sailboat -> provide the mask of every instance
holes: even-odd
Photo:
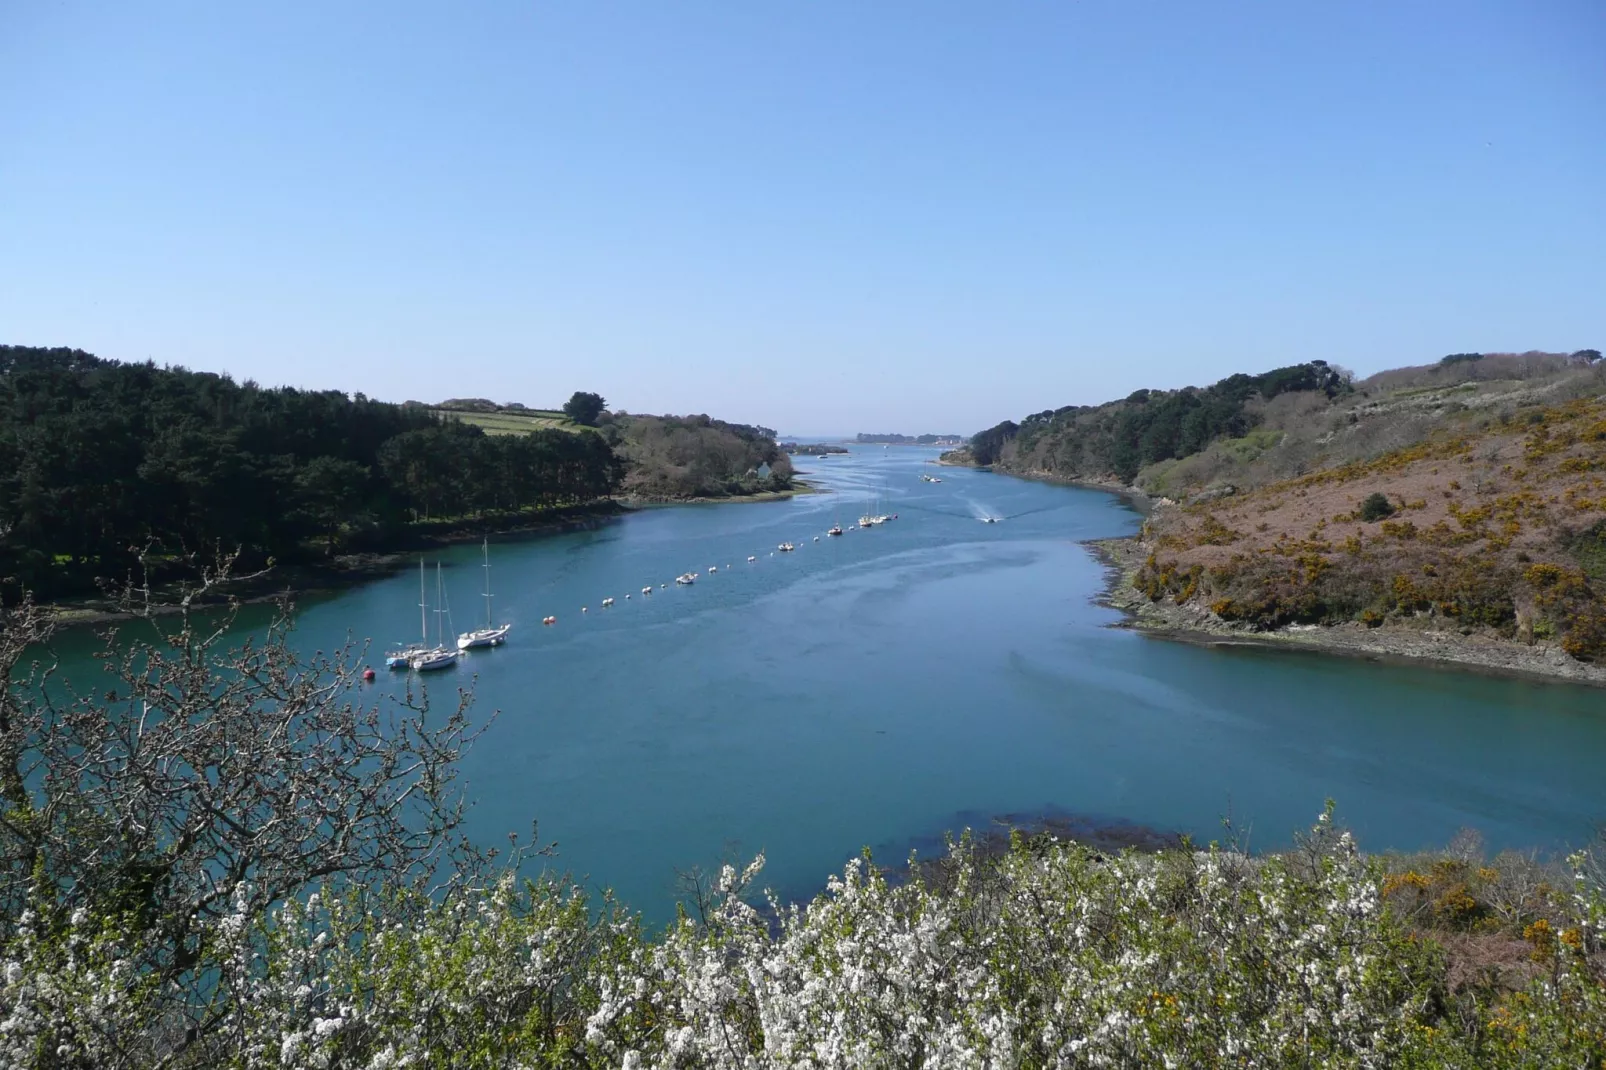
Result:
[[[882,505],[881,493],[879,489],[869,513],[859,519],[859,527],[869,527],[882,524],[896,518],[896,514],[890,515],[878,512]]]
[[[444,607],[444,590],[441,578],[439,561],[437,563],[437,607],[435,611],[437,618],[437,645],[433,648],[417,655],[410,662],[412,669],[419,672],[434,671],[444,669],[456,664],[461,652],[444,645],[441,619],[443,614],[448,612]]]
[[[881,519],[874,511],[873,505],[867,500],[867,512],[859,518],[858,526],[862,528],[868,528],[876,525],[880,523]]]
[[[410,666],[412,659],[430,650],[427,639],[427,609],[425,593],[425,563],[420,557],[420,616],[421,632],[419,642],[387,653],[386,658],[387,667],[394,670],[406,669]]]
[[[461,651],[477,648],[498,646],[502,644],[511,628],[510,624],[495,625],[493,621],[488,548],[488,538],[481,544],[484,557],[485,585],[484,597],[486,605],[486,627],[460,634],[456,641],[457,648]]]

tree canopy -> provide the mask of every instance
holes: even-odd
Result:
[[[591,392],[576,391],[563,406],[563,412],[575,422],[585,426],[595,426],[606,407],[605,399],[599,394]]]
[[[1287,392],[1318,391],[1331,398],[1350,388],[1343,372],[1323,361],[1315,360],[1254,375],[1238,373],[1205,388],[1187,387],[1173,391],[1138,389],[1122,400],[1094,407],[1069,406],[1028,415],[1017,425],[1009,420],[972,437],[970,449],[978,464],[994,464],[1003,457],[1005,444],[1012,444],[1010,458],[1031,457],[1029,467],[1069,476],[1101,477],[1112,475],[1129,482],[1147,464],[1197,453],[1219,438],[1241,437],[1254,427],[1257,419],[1249,403],[1254,398],[1269,400]]]
[[[468,421],[478,414],[513,409],[481,399],[457,399],[439,407],[381,402],[360,394],[264,387],[217,374],[103,360],[80,350],[0,346],[0,599],[13,599],[23,587],[47,598],[95,591],[100,581],[124,579],[142,555],[160,571],[162,560],[195,553],[238,552],[242,569],[327,557],[343,550],[394,548],[412,523],[495,517],[590,503],[619,492],[666,499],[751,493],[788,487],[794,470],[769,429],[709,418],[606,415],[602,396],[578,391],[564,409],[573,420],[596,429],[539,427],[524,433],[492,434]]]
[[[793,472],[791,460],[778,446],[770,429],[718,420],[702,414],[685,416],[632,416],[617,422],[613,429],[628,467],[623,489],[628,493],[646,498],[719,497],[789,487]]]
[[[216,374],[102,360],[80,350],[0,346],[0,594],[14,597],[18,585],[48,597],[94,590],[97,579],[125,577],[143,549],[172,553],[239,549],[243,568],[387,543],[411,520],[587,502],[612,493],[622,477],[621,461],[598,435],[548,430],[525,436],[495,437],[456,420],[443,422],[425,409],[332,392],[263,387]]]

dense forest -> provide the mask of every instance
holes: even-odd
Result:
[[[1242,437],[1260,422],[1255,406],[1285,394],[1307,391],[1330,399],[1349,389],[1347,374],[1323,361],[1316,360],[1255,375],[1238,373],[1205,388],[1187,387],[1173,391],[1138,389],[1125,399],[1096,406],[1068,406],[1027,415],[1019,424],[1007,420],[972,437],[969,450],[976,464],[1043,472],[1068,478],[1101,479],[1112,477],[1129,484],[1146,465],[1196,454],[1218,439]]]
[[[216,374],[102,360],[78,350],[5,346],[0,351],[0,591],[13,598],[21,586],[47,597],[94,590],[98,578],[122,578],[146,550],[155,556],[240,550],[245,566],[312,558],[338,549],[382,546],[413,521],[585,503],[612,493],[623,479],[623,463],[599,435],[548,430],[521,436],[491,436],[463,422],[443,422],[426,410],[332,392],[263,387]]]

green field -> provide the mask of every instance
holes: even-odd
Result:
[[[443,418],[454,418],[481,428],[488,434],[498,435],[511,434],[523,434],[545,428],[574,431],[580,430],[580,426],[569,419],[563,412],[556,410],[503,411],[492,413],[439,409],[432,409],[435,414]]]

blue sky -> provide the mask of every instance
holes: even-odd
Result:
[[[477,396],[547,405],[589,388],[629,411],[705,412],[793,431],[972,431],[1006,417],[1320,357],[1366,372],[1462,350],[1606,348],[1606,8],[1596,0],[1233,4],[1043,0],[1033,2],[116,4],[0,2],[0,341],[57,345],[398,400]]]

